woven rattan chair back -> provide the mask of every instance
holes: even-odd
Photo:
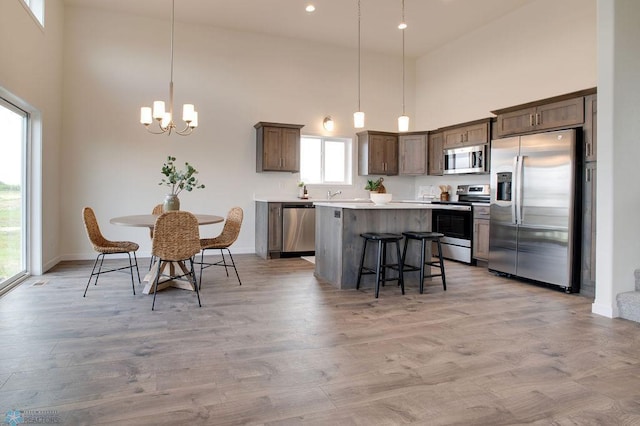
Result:
[[[239,283],[241,286],[241,281],[234,261],[229,248],[238,238],[243,220],[243,210],[239,207],[232,207],[228,213],[222,232],[216,238],[207,238],[201,239],[200,243],[202,248],[200,263],[200,284],[202,284],[202,275],[203,269],[212,266],[224,266],[228,277],[228,267],[234,268]],[[222,257],[221,261],[213,262],[205,262],[204,257],[205,251],[210,249],[219,249]],[[231,261],[231,265],[227,263],[223,250],[226,250]]]
[[[222,232],[216,239],[215,243],[216,247],[208,247],[211,248],[225,248],[231,246],[238,238],[243,220],[243,210],[239,207],[233,207],[228,213]]]
[[[171,211],[162,214],[157,218],[154,227],[154,234],[152,246],[152,254],[160,259],[168,261],[179,261],[191,258],[200,251],[199,223],[196,217],[191,213],[184,211]]]
[[[83,210],[83,219],[87,235],[95,250],[99,252],[104,248],[108,247],[109,241],[103,236],[101,232],[93,209],[89,207],[85,207]]]
[[[133,290],[135,296],[135,287],[133,271],[135,267],[138,277],[138,281],[140,284],[140,279],[137,261],[136,252],[140,246],[137,243],[129,241],[112,241],[105,238],[101,232],[93,209],[86,206],[83,210],[83,219],[85,230],[89,240],[93,246],[93,248],[98,254],[96,259],[84,293],[85,298],[90,283],[95,275],[95,281],[94,285],[97,285],[100,274],[128,269],[131,275],[131,279]],[[128,256],[129,260],[129,266],[113,267],[103,269],[103,264],[105,255],[112,254],[124,254],[125,252]]]
[[[163,212],[163,204],[159,204],[153,207],[152,214],[155,215],[161,215]],[[150,228],[150,238],[153,239],[153,228]]]
[[[182,266],[187,259],[190,267],[188,272],[185,265],[180,267],[195,289],[199,306],[201,306],[198,283],[194,268],[193,258],[200,250],[199,225],[197,218],[191,213],[184,211],[170,211],[162,214],[156,220],[154,226],[154,234],[152,244],[152,254],[156,259],[158,270],[154,282],[154,295],[152,305],[152,311],[154,308],[162,266],[163,262],[179,262]]]

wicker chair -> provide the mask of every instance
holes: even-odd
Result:
[[[152,254],[157,260],[158,270],[152,287],[154,294],[152,310],[154,309],[158,286],[160,281],[163,262],[179,262],[185,274],[179,277],[172,276],[167,278],[163,282],[186,277],[193,286],[196,292],[199,306],[201,306],[198,283],[194,268],[193,258],[200,250],[199,224],[197,218],[191,213],[184,211],[171,211],[162,214],[157,218],[154,227],[154,235],[152,245]],[[182,262],[188,260],[190,264],[190,271],[182,266]]]
[[[152,214],[160,216],[163,212],[163,204],[159,204],[153,207]],[[153,255],[151,255],[150,260],[149,266],[149,270],[150,270],[155,260]],[[154,227],[150,228],[150,239],[153,240],[153,228]]]
[[[200,286],[202,283],[202,273],[203,269],[213,266],[224,266],[227,276],[229,277],[228,268],[233,266],[240,285],[241,281],[234,261],[229,248],[237,239],[240,231],[243,218],[243,210],[239,207],[233,207],[228,213],[223,229],[220,235],[214,238],[205,238],[200,240],[201,249],[200,274]],[[210,249],[219,249],[222,257],[220,261],[212,263],[204,262],[204,257],[205,251]],[[223,249],[227,251],[231,261],[231,265],[226,262]]]
[[[135,267],[138,277],[139,284],[140,278],[136,254],[139,245],[133,242],[127,241],[111,241],[106,239],[101,233],[94,211],[89,207],[83,208],[83,220],[88,238],[92,244],[94,249],[98,254],[96,259],[89,279],[83,295],[85,297],[92,278],[95,276],[95,281],[94,285],[97,285],[98,279],[100,274],[128,269],[130,271],[133,293],[135,296],[135,286],[133,272],[133,268]],[[103,263],[105,255],[112,254],[124,254],[125,252],[128,256],[129,260],[129,266],[107,269],[103,270]],[[131,257],[133,253],[133,262]]]

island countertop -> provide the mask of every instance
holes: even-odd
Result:
[[[425,209],[431,210],[436,209],[457,210],[466,211],[470,210],[470,206],[466,205],[435,204],[427,203],[417,203],[405,201],[393,202],[386,204],[377,205],[371,202],[341,202],[335,201],[331,202],[327,201],[315,201],[314,206],[328,207],[344,209],[389,210],[406,210]]]

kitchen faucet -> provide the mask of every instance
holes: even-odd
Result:
[[[342,192],[343,191],[339,190],[333,193],[332,193],[331,190],[327,191],[327,199],[330,199],[337,195],[341,194]]]

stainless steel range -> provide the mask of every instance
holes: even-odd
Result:
[[[458,201],[435,201],[431,204],[443,204],[456,206],[456,209],[432,209],[432,229],[445,235],[441,241],[444,258],[471,264],[473,263],[472,251],[473,235],[473,204],[484,205],[490,205],[490,190],[489,185],[458,185],[456,192]]]

